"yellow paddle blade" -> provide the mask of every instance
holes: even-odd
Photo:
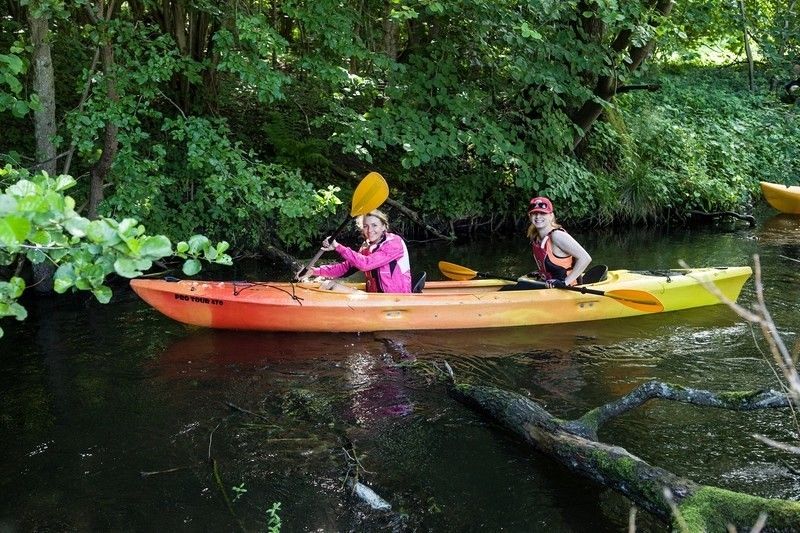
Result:
[[[461,281],[474,279],[478,274],[478,272],[463,266],[441,260],[438,264],[439,269],[444,276],[450,279]]]
[[[645,312],[662,312],[664,308],[663,304],[653,295],[644,291],[625,289],[605,291],[603,295],[617,300],[621,303],[631,308]]]
[[[364,215],[377,208],[385,202],[389,195],[389,190],[388,185],[384,178],[378,172],[371,172],[364,177],[353,193],[350,217]]]

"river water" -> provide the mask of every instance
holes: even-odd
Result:
[[[63,530],[267,531],[269,508],[279,501],[283,531],[381,530],[386,528],[449,531],[619,531],[626,528],[630,503],[612,492],[575,476],[451,399],[437,380],[435,365],[447,361],[461,378],[524,393],[561,418],[575,417],[652,379],[718,391],[780,387],[760,334],[724,306],[611,321],[503,330],[350,334],[280,334],[213,331],[184,326],[159,315],[122,286],[110,305],[99,305],[86,295],[26,300],[30,315],[23,324],[4,319],[5,338],[0,339],[0,495],[0,531]],[[699,482],[768,497],[800,498],[800,459],[769,448],[752,438],[754,432],[794,443],[798,438],[796,425],[787,409],[738,414],[655,400],[601,429],[600,440],[620,445],[652,463]],[[573,232],[599,262],[614,268],[649,269],[678,268],[681,258],[691,266],[747,265],[760,254],[767,302],[787,345],[796,346],[800,324],[800,298],[800,218],[763,213],[754,229],[741,222],[710,228],[648,228]],[[410,243],[415,271],[427,270],[429,279],[440,279],[435,263],[441,259],[504,275],[518,275],[533,268],[522,236],[465,243]],[[392,505],[391,513],[368,511],[344,484],[354,474]],[[241,278],[288,276],[257,267],[236,266],[227,276]],[[638,515],[640,530],[665,529],[643,513]],[[754,284],[748,281],[739,302],[754,302]]]

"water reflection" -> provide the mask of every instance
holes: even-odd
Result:
[[[462,357],[496,357],[540,351],[567,353],[587,346],[599,346],[623,343],[630,340],[656,339],[680,331],[705,331],[711,328],[730,326],[739,322],[738,317],[726,307],[720,305],[657,315],[647,315],[618,320],[525,327],[446,331],[384,332],[361,334],[308,334],[253,332],[201,329],[188,329],[150,360],[148,365],[172,377],[199,377],[230,373],[234,366],[256,370],[267,365],[292,362],[307,363],[317,360],[334,361],[351,361],[354,368],[363,367],[362,354],[385,354],[388,342],[398,360],[419,357],[425,358]]]
[[[769,245],[795,245],[800,246],[800,216],[787,214],[777,214],[763,221],[760,225],[757,231],[757,238],[763,243]]]

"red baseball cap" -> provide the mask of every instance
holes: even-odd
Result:
[[[532,213],[541,213],[548,214],[553,213],[553,207],[551,201],[546,197],[535,197],[530,200],[530,206],[528,212],[529,216]]]

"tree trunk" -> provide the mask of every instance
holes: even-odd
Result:
[[[743,38],[748,65],[749,89],[752,93],[754,90],[754,64],[752,52],[750,44],[749,31],[746,15],[744,0],[739,0],[738,4],[742,21]]]
[[[56,134],[54,74],[49,41],[49,16],[35,17],[33,13],[37,5],[30,5],[28,9],[28,20],[30,31],[31,43],[33,47],[32,57],[33,75],[33,90],[39,97],[41,104],[41,109],[34,112],[34,128],[36,144],[36,168],[46,171],[50,175],[56,175],[56,150],[53,140]]]
[[[572,120],[581,132],[576,134],[573,141],[573,149],[577,148],[594,122],[599,118],[603,110],[603,105],[591,98],[573,115]],[[605,101],[610,101],[616,93],[618,82],[616,75],[609,75],[599,77],[593,92],[595,96]],[[629,54],[631,61],[626,66],[628,72],[634,72],[653,50],[655,42],[651,40],[643,46],[629,48]],[[616,37],[611,47],[612,52],[615,56],[630,46],[632,34],[630,30],[623,30]],[[674,0],[658,0],[655,6],[654,11],[661,16],[667,16],[671,11],[674,5]],[[651,26],[658,26],[657,20],[651,20]]]
[[[622,448],[597,442],[597,429],[605,422],[654,398],[666,399],[699,405],[737,410],[751,410],[789,406],[789,398],[775,391],[717,394],[707,391],[681,388],[658,382],[649,382],[639,387],[623,398],[590,411],[577,420],[567,421],[556,418],[537,403],[519,394],[493,388],[453,383],[450,393],[453,397],[489,416],[539,450],[557,461],[571,471],[612,489],[631,499],[635,504],[677,528],[682,521],[684,531],[725,531],[729,523],[745,530],[757,522],[761,513],[767,513],[767,530],[798,530],[800,526],[800,502],[768,499],[698,484],[661,468],[653,466]]]
[[[390,18],[392,7],[392,3],[389,1],[384,1],[383,8],[382,26],[383,32],[383,51],[391,60],[396,60],[398,56],[398,47],[399,29],[396,22]]]
[[[87,215],[89,219],[96,219],[98,215],[98,207],[104,196],[104,188],[118,149],[118,127],[113,121],[108,120],[105,125],[102,153],[98,162],[92,167],[91,174],[90,191]],[[119,98],[116,87],[113,45],[110,38],[103,46],[101,52],[104,77],[106,84],[107,97],[110,102],[117,102]],[[105,6],[104,0],[100,0],[98,7],[101,15],[106,22],[110,20],[113,14],[115,0],[111,1],[105,14],[103,13]]]

